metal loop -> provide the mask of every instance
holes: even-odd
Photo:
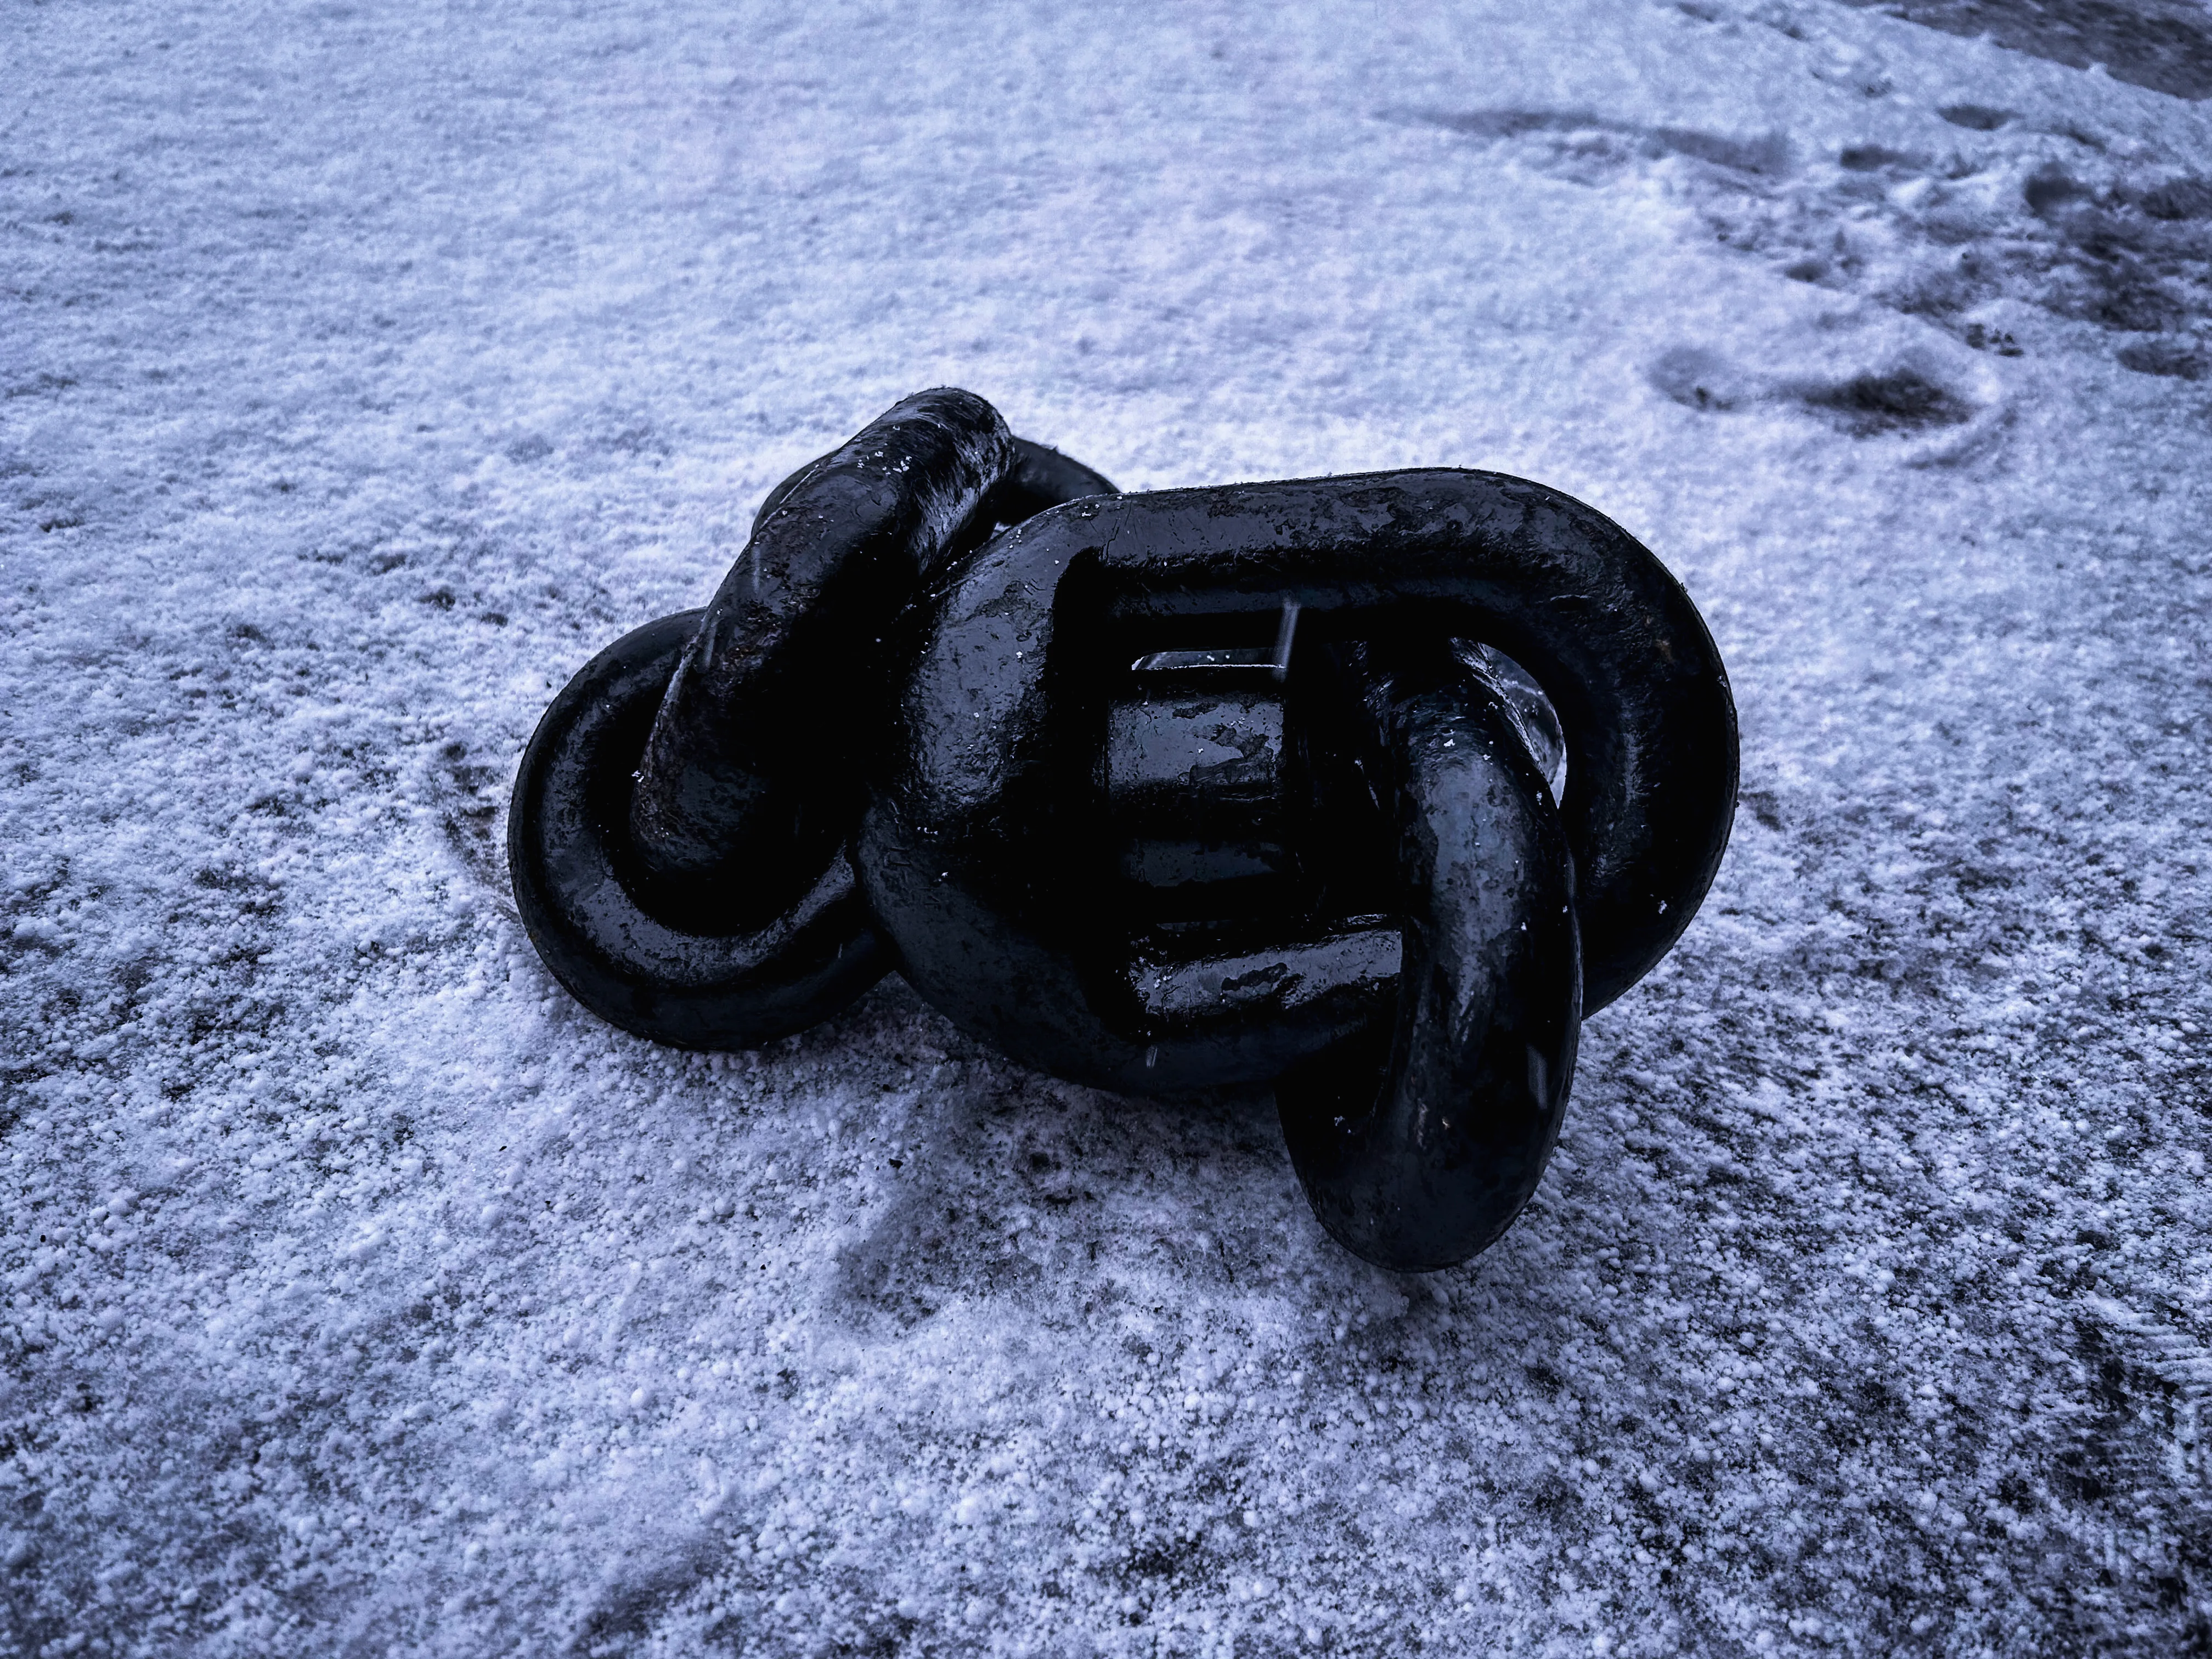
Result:
[[[523,760],[508,839],[518,903],[533,940],[563,985],[614,1024],[684,1047],[746,1047],[826,1018],[896,963],[924,997],[964,1030],[1060,1077],[1146,1094],[1273,1083],[1291,1155],[1322,1225],[1358,1255],[1408,1271],[1465,1260],[1498,1237],[1534,1193],[1561,1124],[1582,1018],[1635,982],[1680,936],[1715,874],[1731,819],[1738,767],[1734,705],[1714,643],[1678,582],[1618,526],[1555,490],[1495,474],[1435,470],[1121,497],[1089,469],[1014,436],[981,398],[943,389],[911,398],[770,492],[746,550],[707,609],[640,629],[596,659],[556,698]]]
[[[659,878],[714,890],[739,919],[757,925],[781,913],[811,886],[858,816],[868,744],[880,723],[882,641],[902,609],[948,557],[980,540],[979,508],[1015,468],[1013,441],[995,409],[971,393],[942,389],[904,399],[845,445],[812,464],[774,499],[684,647],[644,749],[630,815],[631,838],[641,866]]]
[[[656,884],[634,859],[628,836],[633,773],[675,665],[703,613],[696,610],[662,618],[623,637],[570,679],[540,722],[521,763],[508,820],[508,862],[520,915],[542,958],[564,987],[595,1014],[630,1032],[683,1048],[747,1048],[809,1027],[846,1006],[889,971],[894,957],[872,920],[843,857],[828,859],[797,905],[759,927],[730,925],[705,902]]]
[[[1317,1218],[1336,1240],[1364,1259],[1404,1272],[1445,1267],[1474,1255],[1502,1234],[1534,1193],[1559,1133],[1571,1085],[1581,1013],[1580,936],[1573,908],[1573,862],[1544,777],[1492,683],[1439,642],[1406,653],[1349,649],[1348,676],[1361,685],[1365,760],[1392,811],[1403,957],[1395,1018],[1290,1069],[1275,1090],[1286,1146]]]
[[[929,579],[1000,526],[1079,494],[1112,494],[1113,485],[1078,462],[1007,433],[994,409],[969,392],[940,390],[905,399],[850,441],[785,478],[756,515],[753,537],[708,608],[660,619],[623,637],[572,678],[542,718],[520,766],[508,818],[509,866],[520,915],[541,957],[570,994],[612,1024],[690,1049],[746,1048],[809,1027],[848,1005],[889,971],[895,956],[861,898],[844,848],[860,811],[863,769],[884,726],[896,652],[886,644]]]
[[[1696,909],[1717,866],[1732,817],[1737,766],[1735,711],[1717,651],[1681,586],[1650,553],[1598,514],[1554,490],[1501,475],[1442,470],[1132,495],[1077,503],[1041,515],[985,547],[938,605],[860,832],[860,871],[874,912],[899,944],[905,977],[962,1029],[1054,1074],[1141,1093],[1266,1079],[1371,1025],[1391,1005],[1346,928],[1376,905],[1363,898],[1364,830],[1337,831],[1325,802],[1305,836],[1314,880],[1344,888],[1284,902],[1267,962],[1224,945],[1227,978],[1267,988],[1223,1020],[1153,1024],[1125,982],[1127,920],[1098,877],[1112,862],[1111,815],[1081,738],[1111,722],[1114,685],[1133,659],[1261,657],[1290,605],[1299,608],[1282,716],[1293,726],[1326,720],[1332,693],[1315,690],[1301,663],[1334,642],[1473,639],[1494,645],[1534,677],[1559,717],[1569,752],[1562,819],[1575,861],[1586,1012],[1603,1006],[1658,961]]]

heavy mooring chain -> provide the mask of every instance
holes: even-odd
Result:
[[[1014,437],[983,399],[943,389],[913,397],[771,492],[746,549],[707,608],[647,624],[594,658],[555,699],[525,755],[510,815],[509,854],[520,915],[550,969],[588,1008],[638,1035],[691,1048],[750,1047],[809,1026],[851,1002],[893,966],[959,1028],[1055,1076],[1148,1097],[1272,1083],[1293,1164],[1327,1231],[1369,1261],[1413,1270],[1462,1261],[1499,1237],[1535,1189],[1564,1115],[1581,1019],[1635,983],[1680,937],[1716,872],[1735,806],[1735,708],[1714,644],[1682,588],[1644,548],[1599,514],[1544,486],[1496,474],[1442,469],[1126,495],[1069,459]]]

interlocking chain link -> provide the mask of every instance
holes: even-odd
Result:
[[[509,852],[523,920],[553,972],[590,1008],[639,1035],[691,1048],[747,1047],[805,1027],[842,1008],[893,966],[960,1029],[1056,1076],[1147,1096],[1272,1084],[1292,1160],[1325,1228],[1368,1260],[1412,1270],[1461,1261],[1496,1239],[1534,1193],[1565,1114],[1582,1017],[1625,991],[1672,947],[1713,879],[1733,813],[1738,763],[1734,705],[1714,644],[1679,583],[1617,525],[1555,490],[1503,475],[1443,469],[1128,495],[1067,458],[1014,437],[983,399],[943,389],[911,398],[775,489],[710,606],[640,629],[587,665],[550,708],[524,759],[510,818]]]

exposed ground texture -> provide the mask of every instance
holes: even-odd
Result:
[[[2147,1654],[2212,1651],[2209,1258],[2207,599],[2212,597],[2212,104],[1860,9],[1775,3],[1078,7],[118,3],[12,7],[0,83],[0,1651],[28,1655]],[[1565,1143],[1531,1212],[1477,1263],[1421,1279],[1368,1270],[1319,1234],[1289,1172],[1271,1111],[1131,1103],[1026,1074],[962,1040],[894,980],[845,1017],[766,1054],[688,1059],[611,1032],[551,985],[514,923],[498,848],[511,768],[552,687],[628,626],[704,600],[769,485],[910,390],[957,383],[1133,489],[1431,464],[1498,467],[1566,488],[1625,523],[1685,579],[1727,655],[1744,720],[1745,800],[1718,886],[1674,957],[1588,1028]]]

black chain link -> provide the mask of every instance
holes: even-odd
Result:
[[[1738,762],[1734,706],[1714,644],[1680,586],[1618,526],[1555,490],[1499,474],[1437,470],[1127,495],[1067,458],[1014,437],[981,398],[945,389],[912,397],[774,491],[711,605],[637,629],[588,664],[549,708],[525,757],[510,817],[509,854],[521,916],[548,966],[585,1005],[628,1030],[688,1048],[750,1047],[817,1023],[894,967],[961,1029],[1059,1077],[1154,1096],[1272,1084],[1293,1162],[1325,1228],[1368,1260],[1413,1270],[1462,1261],[1498,1237],[1532,1194],[1559,1133],[1582,1019],[1635,983],[1680,937],[1716,872],[1734,809]]]

